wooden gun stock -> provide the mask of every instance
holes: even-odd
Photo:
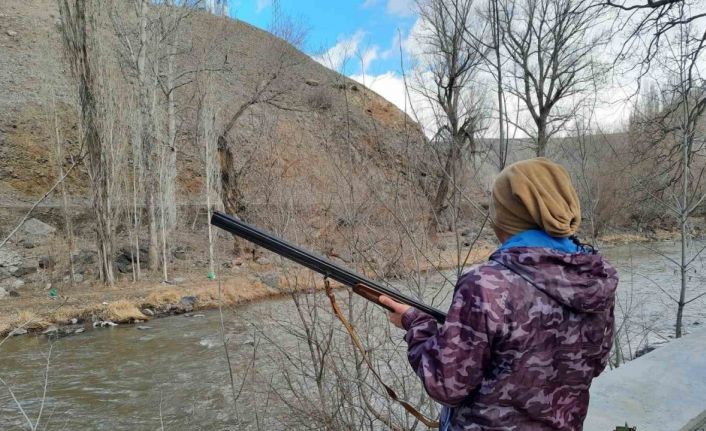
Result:
[[[394,310],[388,306],[381,303],[379,297],[385,294],[369,286],[362,284],[356,284],[352,289],[354,293],[355,293],[367,300],[376,304],[386,309],[391,312],[394,312]]]

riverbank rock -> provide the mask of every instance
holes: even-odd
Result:
[[[194,304],[196,303],[197,299],[195,296],[184,296],[176,306],[175,309],[177,313],[188,313],[193,311]]]
[[[28,333],[28,330],[24,328],[16,328],[9,333],[10,336],[17,336],[24,335]]]
[[[97,321],[93,322],[93,326],[94,328],[99,327],[114,327],[119,325],[109,320],[105,320],[107,321]]]
[[[154,311],[148,308],[146,308],[141,310],[142,313],[147,316],[152,317],[155,315]]]
[[[137,330],[149,330],[153,328],[149,326],[143,326],[141,325],[136,327]]]
[[[0,299],[1,299],[9,295],[8,291],[1,287],[0,288]]]
[[[58,329],[56,326],[53,325],[42,331],[43,336],[44,335],[53,335],[57,334],[59,330]]]

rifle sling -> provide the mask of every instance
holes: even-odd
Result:
[[[350,337],[353,343],[359,351],[369,369],[375,378],[385,390],[388,396],[403,407],[406,411],[429,428],[439,428],[439,422],[431,419],[427,417],[408,402],[400,398],[392,388],[385,383],[373,365],[359,336],[353,327],[345,317],[338,305],[328,279],[325,279],[325,290],[331,304],[334,313],[343,325]]]

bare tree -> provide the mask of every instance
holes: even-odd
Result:
[[[657,168],[654,172],[662,180],[660,201],[667,213],[675,217],[680,233],[680,260],[669,259],[678,269],[680,276],[680,285],[678,296],[665,292],[676,305],[675,337],[683,336],[683,322],[684,310],[687,305],[700,298],[703,294],[688,299],[689,273],[694,261],[704,250],[690,251],[692,235],[689,219],[706,199],[704,176],[706,172],[706,141],[703,137],[703,121],[706,110],[706,79],[700,70],[704,62],[706,35],[689,23],[691,17],[695,16],[687,3],[680,2],[669,9],[664,19],[674,22],[687,22],[675,27],[673,32],[659,36],[662,49],[651,57],[645,57],[645,61],[649,60],[650,72],[661,85],[662,108],[655,116],[652,111],[649,116],[640,116],[633,120],[639,124]],[[650,40],[657,36],[649,34]]]
[[[296,18],[289,15],[283,10],[280,0],[273,0],[271,6],[272,11],[270,23],[268,27],[268,31],[278,37],[279,37],[297,48],[302,49],[306,42],[309,31],[309,29],[303,22],[303,18]]]
[[[596,62],[597,51],[606,41],[605,33],[597,27],[601,13],[599,9],[591,6],[592,1],[574,0],[499,0],[499,18],[502,28],[502,41],[507,56],[512,66],[512,81],[508,82],[507,90],[521,100],[530,115],[532,127],[518,122],[513,125],[534,139],[537,156],[545,156],[549,139],[573,118],[578,102],[575,98],[583,93],[605,70]]]
[[[114,244],[113,203],[111,193],[112,174],[111,160],[99,117],[103,111],[99,105],[100,94],[101,90],[96,70],[101,66],[101,60],[97,53],[98,39],[95,33],[96,3],[91,0],[57,0],[61,16],[61,31],[65,54],[78,89],[80,116],[80,135],[88,155],[88,169],[92,193],[92,204],[95,220],[95,228],[99,260],[99,271],[101,279],[108,284],[113,284],[114,278],[112,261]]]
[[[637,57],[637,64],[640,69],[640,76],[644,76],[650,69],[651,61],[658,53],[666,37],[683,25],[696,24],[706,19],[706,10],[700,0],[607,0],[598,4],[599,7],[608,6],[619,12],[618,17],[618,28],[627,30],[627,37],[618,54],[618,60],[628,57]],[[682,7],[686,8],[687,14],[682,16]]]
[[[431,141],[439,160],[440,172],[436,190],[432,197],[431,227],[434,232],[438,229],[440,217],[454,197],[455,188],[452,184],[463,170],[464,152],[470,151],[471,160],[475,159],[478,150],[477,137],[483,126],[484,106],[482,92],[474,85],[486,48],[475,39],[466,37],[467,28],[475,27],[473,0],[424,0],[417,3],[425,29],[419,37],[422,46],[421,61],[415,90],[428,100],[434,112],[438,131]]]

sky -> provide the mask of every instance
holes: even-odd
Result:
[[[307,42],[302,49],[322,64],[364,84],[399,107],[403,111],[410,113],[408,95],[412,98],[414,113],[427,132],[432,134],[436,128],[432,113],[423,97],[413,91],[406,91],[401,71],[401,48],[408,76],[412,75],[408,59],[420,53],[414,35],[422,34],[423,25],[416,14],[414,0],[279,0],[282,11],[308,28]],[[596,118],[606,130],[623,128],[631,110],[630,96],[636,89],[636,77],[619,72],[608,77],[601,87],[596,90]],[[272,0],[228,0],[229,15],[267,31],[272,17]],[[486,132],[486,136],[495,136],[497,132],[491,124]],[[515,129],[510,135],[514,137],[524,136]],[[600,54],[609,59],[611,48]],[[507,106],[512,111],[513,103]]]
[[[404,110],[404,85],[401,77],[400,50],[400,35],[404,47],[417,20],[414,10],[414,0],[280,0],[280,5],[284,13],[304,23],[308,30],[307,42],[303,49],[319,62],[364,84]],[[229,15],[267,31],[271,19],[272,9],[271,0],[229,0]]]

